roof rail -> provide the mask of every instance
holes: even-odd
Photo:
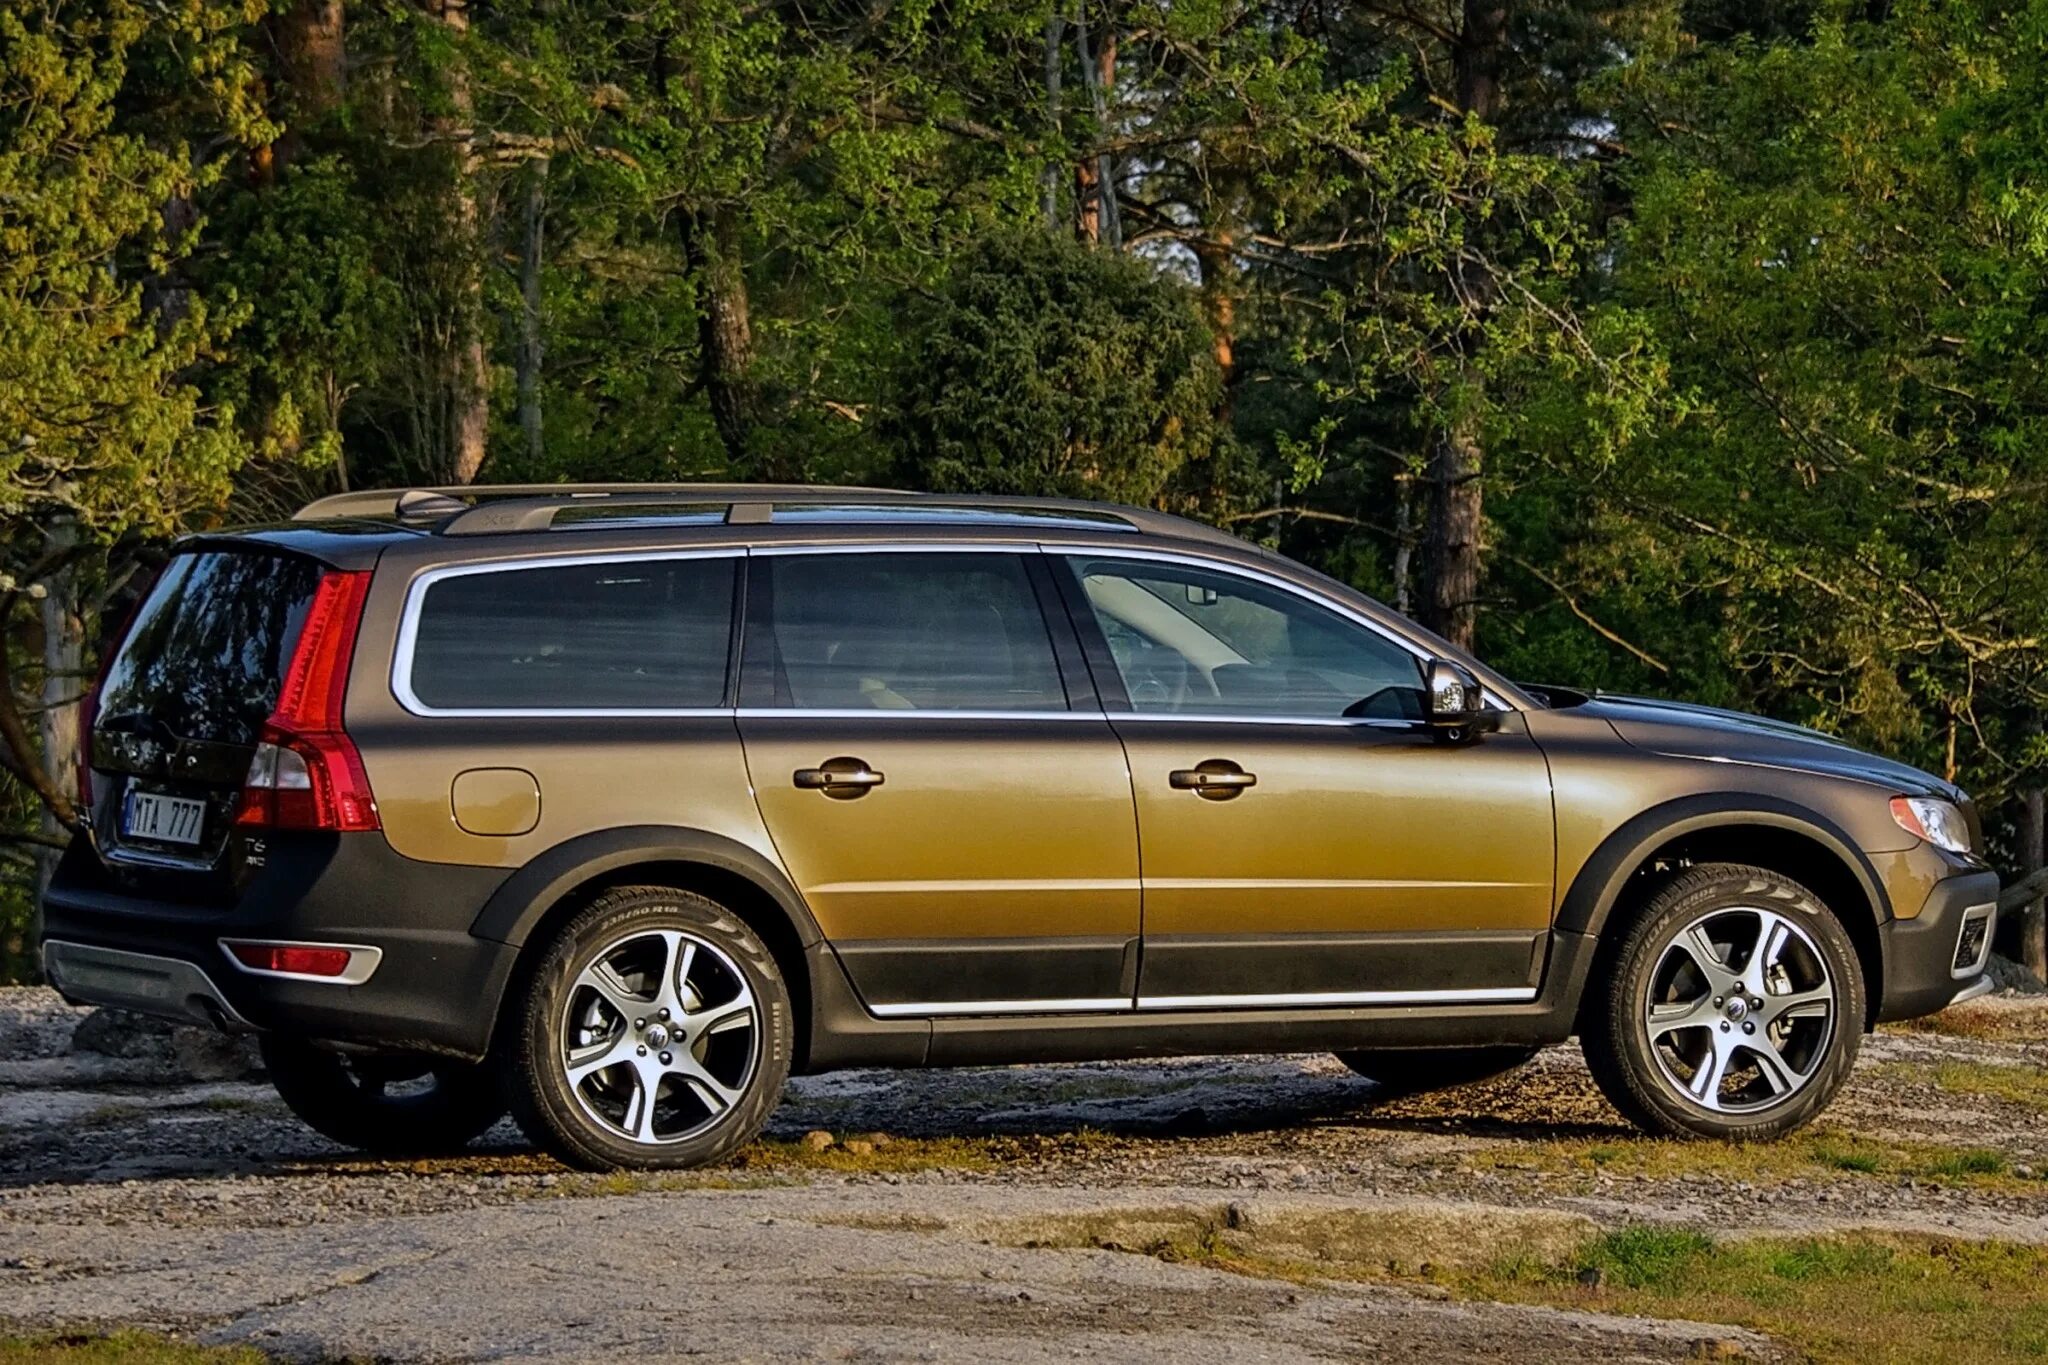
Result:
[[[820,485],[764,485],[664,483],[555,483],[425,486],[400,489],[368,489],[335,494],[310,502],[295,513],[292,520],[302,521],[356,517],[439,518],[469,510],[472,506],[505,499],[542,499],[571,505],[580,500],[609,499],[623,495],[643,496],[656,501],[725,502],[841,494],[866,498],[919,496],[890,490]]]
[[[446,486],[359,491],[328,496],[304,506],[293,517],[301,521],[350,517],[386,517],[435,522],[439,534],[457,536],[530,532],[548,529],[560,513],[582,506],[653,507],[693,504],[723,505],[728,524],[771,523],[776,505],[848,503],[865,506],[896,505],[985,508],[1023,513],[1072,513],[1113,518],[1133,528],[1184,538],[1236,541],[1227,532],[1167,513],[1081,499],[998,495],[948,495],[866,487],[799,484],[592,483]]]

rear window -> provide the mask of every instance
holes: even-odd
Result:
[[[409,682],[414,701],[432,710],[650,710],[715,707],[724,704],[736,569],[732,557],[608,561],[504,568],[453,574],[431,582],[421,599],[413,639]]]
[[[322,571],[307,559],[258,551],[205,551],[175,555],[142,603],[99,693],[96,728],[179,740],[253,745],[272,708]]]

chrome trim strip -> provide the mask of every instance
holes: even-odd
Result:
[[[1137,1002],[1139,1009],[1214,1009],[1422,1004],[1427,1003],[1479,1003],[1528,1002],[1538,997],[1536,988],[1483,988],[1460,990],[1430,990],[1288,993],[1244,995],[1140,996]]]
[[[898,709],[866,708],[799,708],[743,707],[723,714],[732,714],[741,719],[845,719],[878,720],[905,719],[983,721],[1019,720],[1040,721],[1103,721],[1108,718],[1103,711],[992,710]]]
[[[1233,1009],[1475,1003],[1517,1003],[1533,1001],[1538,995],[1536,988],[1482,988],[1466,990],[1432,990],[1139,997],[1134,1004],[1138,1010]],[[870,1012],[880,1018],[1130,1012],[1134,1002],[1124,998],[1092,999],[908,1003],[869,1006]]]
[[[1978,978],[1949,999],[1949,1006],[1973,1000],[1990,993],[1997,985],[1991,976],[1985,975]]]
[[[353,986],[366,983],[381,963],[382,949],[374,946],[341,943],[273,940],[223,937],[216,942],[233,968],[247,975],[319,984]],[[347,970],[336,976],[325,976],[252,967],[235,957],[229,947],[231,943],[263,947],[299,947],[348,951],[352,955]]]
[[[1974,963],[1961,967],[1951,966],[1951,979],[1965,979],[1982,974],[1987,966],[1996,927],[1993,923],[1986,928],[1983,945]],[[1984,903],[1968,907],[1963,911],[1957,933],[1955,946],[1960,946],[1962,936],[1973,920],[1990,920],[1995,916],[1997,908],[1995,903]],[[1951,957],[1953,963],[1953,946]]]
[[[744,558],[748,550],[741,545],[696,549],[649,551],[645,550],[504,558],[450,565],[423,571],[408,585],[392,661],[390,684],[393,695],[404,709],[417,716],[431,718],[647,718],[731,716],[731,707],[661,708],[589,708],[567,707],[477,708],[435,708],[420,700],[411,685],[419,622],[427,590],[444,579],[476,575],[584,565],[648,563],[707,558]]]
[[[1023,1000],[881,1004],[869,1006],[870,1013],[881,1018],[987,1015],[1130,1012],[1133,1004],[1128,997],[1095,999]]]

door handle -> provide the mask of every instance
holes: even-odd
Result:
[[[1229,800],[1257,784],[1256,774],[1244,771],[1237,763],[1226,760],[1207,760],[1191,769],[1172,770],[1169,774],[1169,785],[1176,789],[1195,791],[1197,795],[1210,800]]]
[[[864,760],[850,757],[839,757],[826,760],[820,767],[799,769],[792,774],[793,783],[798,789],[817,790],[834,799],[850,799],[863,795],[869,790],[884,784],[884,774],[871,768]]]

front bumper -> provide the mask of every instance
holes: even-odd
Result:
[[[314,1039],[476,1058],[484,1053],[517,949],[468,932],[477,912],[507,875],[503,870],[421,863],[401,857],[379,834],[309,836],[297,845],[275,839],[268,864],[230,907],[150,895],[147,883],[124,884],[106,875],[91,849],[76,843],[62,861],[44,897],[43,965],[66,999],[234,1029],[276,1030]],[[374,947],[379,952],[374,971],[361,981],[283,976],[239,967],[222,948],[223,938]]]
[[[1995,935],[1999,882],[1996,874],[1985,870],[1949,878],[1935,884],[1919,914],[1911,919],[1893,919],[1880,927],[1884,964],[1882,997],[1875,1017],[1881,1023],[1932,1014],[1957,1001],[1985,993],[1993,986],[1986,972],[1991,942]]]

